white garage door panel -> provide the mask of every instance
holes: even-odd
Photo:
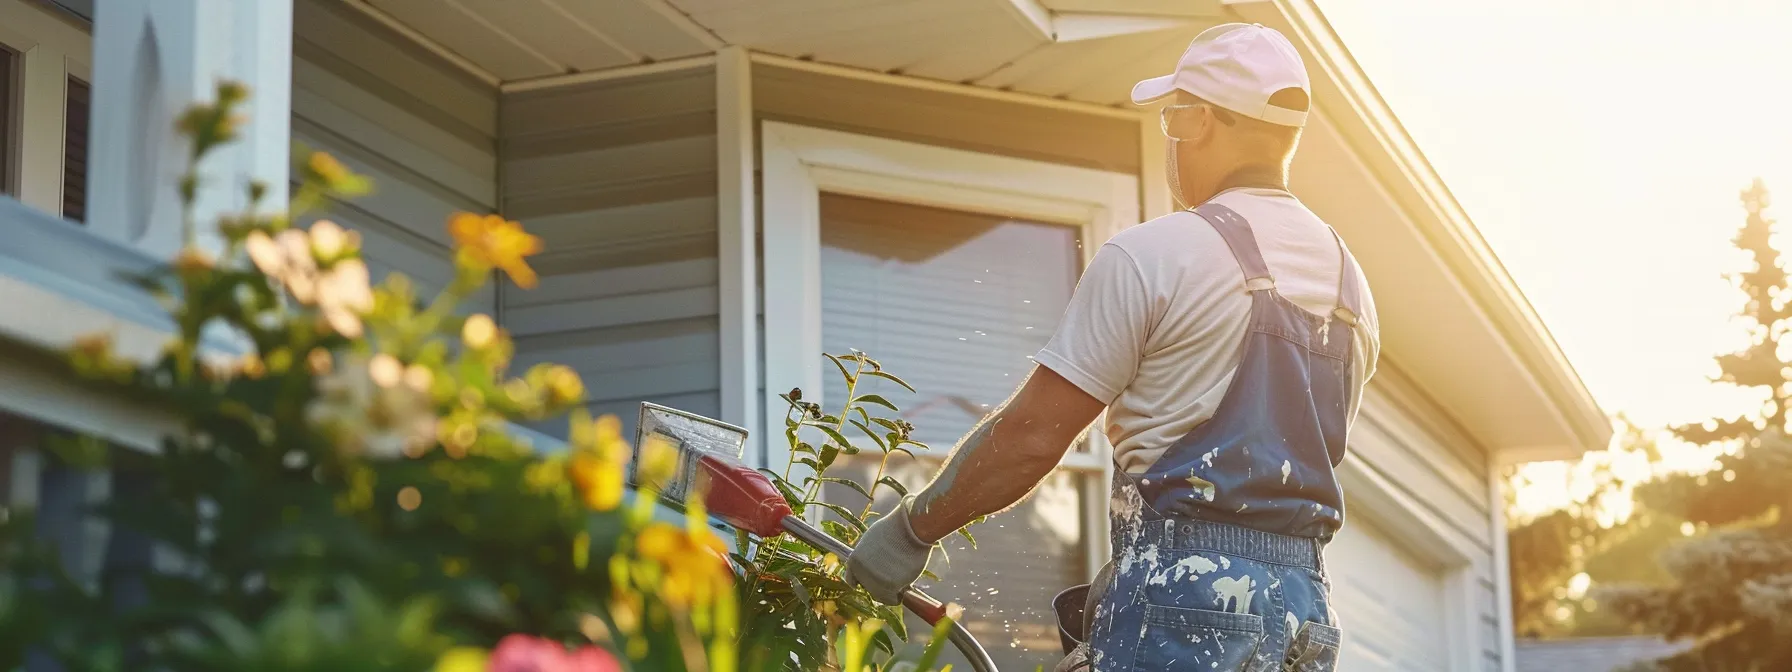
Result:
[[[1326,563],[1334,585],[1332,600],[1344,633],[1339,672],[1435,672],[1446,669],[1443,583],[1437,570],[1398,546],[1389,534],[1359,515],[1353,516],[1326,550]]]

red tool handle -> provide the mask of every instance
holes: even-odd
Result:
[[[919,616],[929,625],[935,625],[948,615],[949,606],[930,596],[912,587],[904,589],[900,595],[903,606],[911,612]]]
[[[760,537],[775,537],[783,531],[783,519],[793,514],[791,507],[767,476],[745,465],[712,455],[705,455],[698,460],[700,472],[707,479],[705,501],[707,511],[736,528],[746,530]]]

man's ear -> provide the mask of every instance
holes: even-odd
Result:
[[[1198,147],[1205,147],[1211,144],[1216,136],[1218,128],[1221,124],[1214,107],[1208,103],[1197,108],[1200,113],[1198,117],[1200,121],[1193,140]]]

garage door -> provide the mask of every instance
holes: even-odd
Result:
[[[1447,669],[1445,650],[1443,583],[1437,569],[1400,547],[1386,531],[1361,515],[1353,515],[1326,551],[1326,563],[1333,580],[1333,605],[1345,634],[1339,671],[1343,672],[1436,672]]]

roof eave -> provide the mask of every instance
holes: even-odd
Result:
[[[1249,0],[1227,4],[1246,19],[1279,26],[1312,57],[1309,67],[1315,77],[1315,106],[1350,112],[1331,115],[1345,135],[1361,150],[1372,150],[1371,163],[1389,173],[1383,184],[1401,196],[1426,239],[1462,281],[1554,408],[1570,434],[1559,445],[1500,447],[1496,456],[1502,462],[1573,459],[1588,451],[1606,449],[1613,434],[1613,426],[1538,315],[1472,223],[1470,218],[1352,57],[1313,0]]]

